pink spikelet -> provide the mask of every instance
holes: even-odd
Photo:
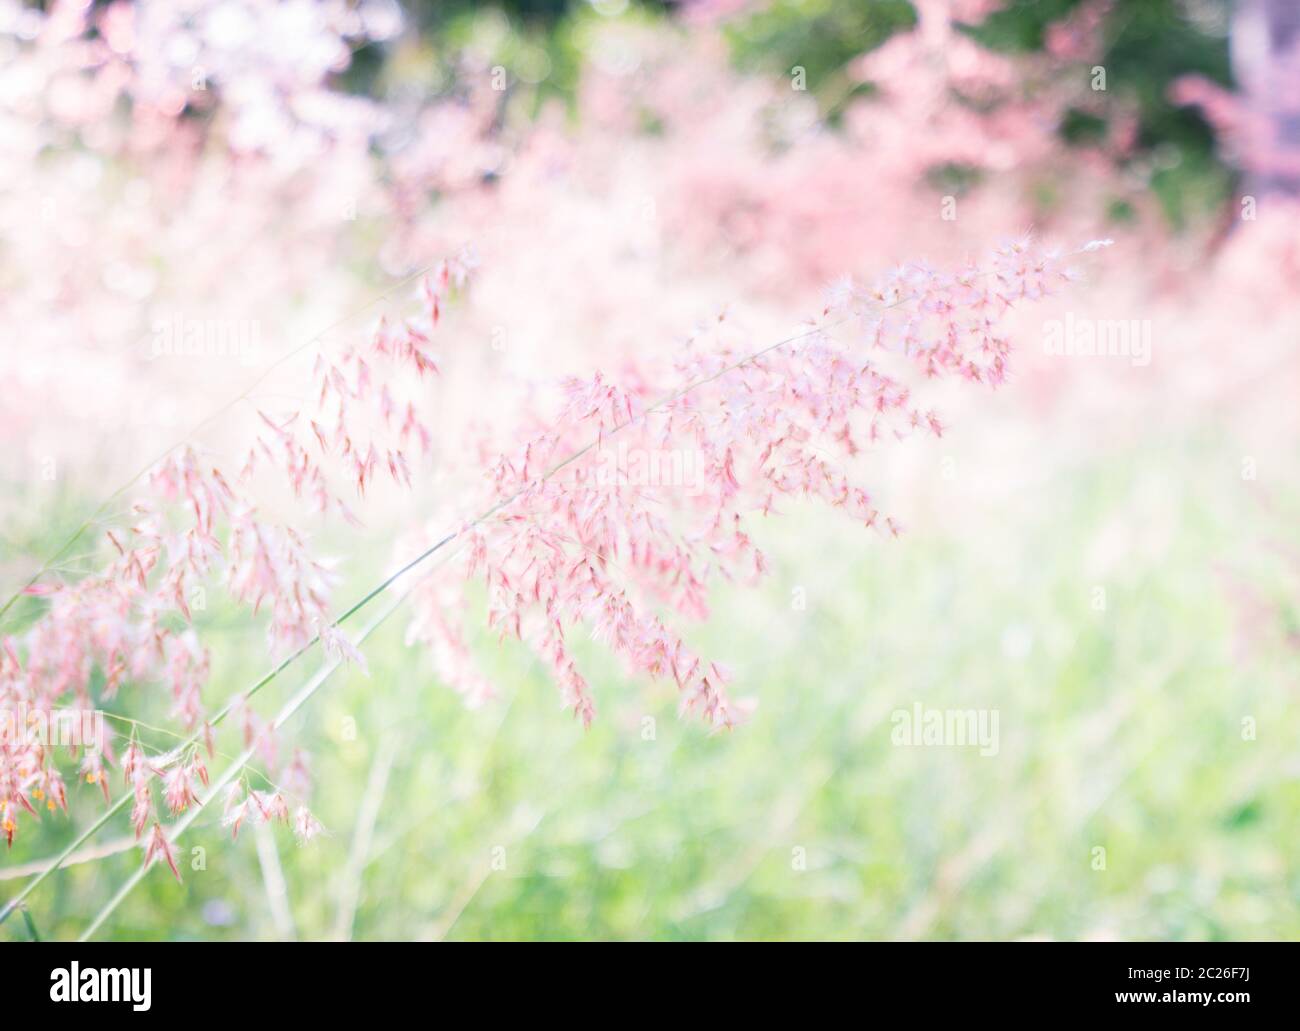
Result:
[[[295,811],[293,817],[293,828],[295,836],[300,844],[305,844],[322,833],[324,829],[320,823],[306,807],[300,805]]]
[[[159,857],[165,861],[178,883],[182,880],[176,860],[173,846],[167,837],[160,824],[155,822],[146,843],[144,862],[147,867]]]
[[[237,838],[240,828],[247,817],[251,800],[244,796],[242,784],[234,783],[227,790],[223,807],[222,825],[230,827],[232,831],[232,840]]]

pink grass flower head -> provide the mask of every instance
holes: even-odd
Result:
[[[565,704],[587,725],[595,714],[595,701],[569,647],[569,633],[579,625],[621,658],[632,673],[674,681],[683,711],[696,714],[715,730],[737,725],[750,709],[729,699],[724,668],[694,652],[662,613],[701,619],[707,615],[711,585],[721,580],[747,581],[763,575],[768,563],[745,528],[754,515],[778,512],[783,499],[812,498],[843,511],[866,527],[897,535],[898,523],[877,510],[867,489],[852,480],[851,459],[868,446],[918,433],[943,434],[939,414],[916,405],[914,380],[951,376],[996,388],[1006,379],[1012,344],[1000,325],[1014,305],[1043,298],[1073,277],[1066,255],[1043,250],[1026,236],[1003,243],[981,262],[951,272],[909,263],[862,287],[843,280],[828,293],[825,310],[794,338],[756,352],[732,342],[693,341],[671,364],[641,366],[626,388],[601,375],[565,381],[557,412],[490,464],[489,516],[462,529],[465,582],[481,582],[488,594],[487,626],[529,645],[551,670]],[[485,696],[472,671],[456,668],[470,661],[455,614],[469,607],[435,577],[416,585],[409,639],[430,645],[449,681],[467,694]],[[623,454],[690,456],[691,462],[664,478],[610,456],[616,444]],[[847,345],[835,331],[846,326],[855,334]]]
[[[678,623],[707,619],[717,583],[753,583],[769,566],[752,533],[754,522],[796,501],[818,500],[868,529],[895,536],[901,529],[856,477],[854,456],[890,441],[945,432],[940,414],[922,405],[925,380],[947,377],[995,388],[1006,380],[1013,347],[1002,322],[1008,309],[1046,296],[1072,277],[1067,255],[1043,250],[1027,237],[1007,242],[976,263],[950,270],[910,262],[864,284],[842,278],[826,294],[823,309],[785,340],[758,347],[724,316],[698,330],[675,355],[638,355],[614,377],[601,372],[564,379],[551,406],[528,411],[485,463],[479,515],[413,545],[427,555],[454,540],[461,563],[414,580],[407,640],[430,648],[439,677],[476,705],[492,697],[492,685],[476,667],[464,620],[480,590],[487,592],[486,626],[529,647],[550,672],[562,702],[586,727],[596,716],[596,698],[572,646],[576,632],[612,651],[632,676],[673,684],[680,708],[716,732],[745,722],[753,703],[731,698],[733,674],[721,661],[692,649]],[[179,879],[172,843],[156,815],[153,778],[172,817],[205,803],[197,792],[210,781],[197,742],[211,746],[214,717],[203,702],[211,661],[192,624],[194,589],[217,581],[265,627],[273,656],[319,644],[331,659],[366,665],[361,650],[338,624],[331,593],[336,574],[299,528],[264,517],[253,495],[258,470],[272,472],[309,511],[358,522],[343,494],[359,506],[380,479],[410,487],[433,437],[419,383],[437,375],[448,294],[465,286],[474,261],[466,256],[443,264],[417,291],[422,314],[395,326],[381,321],[367,345],[320,357],[312,370],[310,403],[293,412],[262,412],[243,475],[228,475],[212,457],[186,446],[159,462],[126,525],[104,535],[105,566],[42,596],[45,610],[27,632],[0,652],[0,691],[49,709],[71,698],[88,708],[96,669],[103,671],[105,697],[129,683],[158,682],[171,698],[174,719],[192,732],[186,747],[151,760],[133,737],[121,753],[136,838],[144,838],[146,865],[161,856]],[[285,789],[247,791],[237,782],[225,793],[222,821],[236,837],[244,821],[285,823],[305,842],[323,831],[301,798],[311,787],[305,760],[296,749],[284,764],[276,728],[243,697],[219,711],[242,723],[244,742]],[[35,789],[65,809],[65,792],[52,754],[21,740],[0,738],[0,828],[10,842]],[[87,752],[80,771],[109,797],[103,756]]]

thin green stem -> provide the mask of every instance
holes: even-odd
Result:
[[[169,843],[174,845],[213,799],[235,779],[256,753],[257,741],[245,748],[213,783],[205,798],[198,801],[173,824],[167,835]],[[333,659],[318,670],[284,705],[271,724],[271,729],[278,730],[308,701],[343,663],[342,659]],[[99,912],[79,938],[80,942],[88,940],[145,876],[149,867],[143,866],[138,867]],[[409,590],[396,598],[357,635],[357,643],[363,642],[398,608],[409,594]]]
[[[134,738],[136,730],[142,729],[181,740],[183,748],[186,738],[184,734],[118,714],[104,713],[104,718],[128,724],[132,729]],[[280,785],[261,769],[249,763],[246,768],[272,788],[290,798],[302,800],[292,792]],[[236,757],[213,747],[210,752],[211,757],[232,760]],[[176,754],[172,752],[165,754]]]
[[[131,793],[123,793],[98,819],[61,852],[54,859],[46,869],[34,876],[22,890],[8,902],[0,914],[0,925],[4,922],[43,881],[62,865],[72,854],[109,822],[114,815],[122,809],[131,798]]]

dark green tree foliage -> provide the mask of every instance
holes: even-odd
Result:
[[[1087,106],[1066,111],[1057,129],[1066,146],[1087,148],[1105,141],[1115,111],[1138,109],[1138,147],[1125,161],[1159,198],[1170,221],[1177,226],[1224,203],[1237,177],[1219,158],[1214,133],[1198,111],[1170,102],[1170,85],[1181,76],[1195,74],[1232,86],[1227,40],[1232,10],[1231,0],[1114,0],[1102,26],[1103,52],[1099,62],[1106,68],[1107,90],[1092,97]],[[847,72],[852,59],[917,24],[917,14],[910,0],[770,0],[730,18],[723,27],[738,68],[758,74],[787,75],[798,65],[832,126],[848,103],[873,87],[855,82]],[[569,102],[581,74],[582,58],[574,27],[595,15],[586,0],[505,0],[489,4],[460,0],[407,0],[404,6],[413,27],[441,57],[449,57],[471,21],[493,10],[508,17],[513,36],[545,50],[552,68],[545,81],[528,90],[534,110],[540,98],[557,96]],[[975,41],[997,52],[1029,54],[1043,50],[1048,26],[1073,14],[1084,0],[1009,0],[979,23],[960,27]],[[386,48],[371,47],[358,51],[345,81],[359,93],[381,93]],[[633,0],[629,8],[636,17],[673,17],[680,13],[680,3]],[[958,175],[960,190],[978,185],[978,169],[938,170],[945,180]],[[1130,217],[1132,208],[1119,200],[1110,209],[1113,217]]]
[[[1101,30],[1104,47],[1100,61],[1106,70],[1108,87],[1088,109],[1067,110],[1057,130],[1067,146],[1092,147],[1106,138],[1112,105],[1136,105],[1139,115],[1138,146],[1131,159],[1146,176],[1172,222],[1180,224],[1196,212],[1223,202],[1234,176],[1217,158],[1214,134],[1199,112],[1170,102],[1169,85],[1182,75],[1199,74],[1228,87],[1232,85],[1227,36],[1231,6],[1226,0],[1207,0],[1195,5],[1172,0],[1115,0]],[[727,27],[739,66],[786,74],[794,64],[806,68],[809,87],[822,97],[824,112],[832,118],[854,92],[845,90],[846,66],[855,56],[916,25],[916,12],[906,0],[774,0]],[[1029,54],[1043,50],[1048,26],[1073,14],[1082,0],[1008,0],[980,23],[961,27],[972,39],[996,52]],[[1122,217],[1128,206],[1118,205],[1112,213]]]

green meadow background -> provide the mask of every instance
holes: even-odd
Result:
[[[1293,581],[1262,551],[1252,579],[1270,605],[1248,630],[1218,567],[1228,542],[1281,539],[1300,498],[1280,494],[1267,507],[1237,469],[1241,457],[1202,428],[1171,436],[1157,433],[1044,474],[1014,505],[970,510],[887,540],[812,508],[792,510],[762,529],[775,569],[761,588],[724,590],[712,621],[690,637],[703,651],[734,660],[737,693],[759,701],[750,724],[716,736],[675,715],[675,699],[624,678],[595,645],[582,650],[601,712],[587,733],[560,707],[557,692],[523,648],[484,638],[481,650],[503,690],[500,700],[472,712],[434,678],[420,653],[403,647],[400,611],[367,641],[370,676],[348,667],[328,682],[285,731],[313,751],[316,809],[330,834],[300,848],[286,831],[244,831],[232,847],[216,813],[202,816],[185,840],[182,886],[156,867],[100,933],[119,938],[583,939],[926,938],[1290,939],[1300,933],[1300,765]],[[61,871],[30,900],[38,935],[74,937],[140,860],[134,849]],[[924,706],[999,711],[999,751],[891,745],[892,712]],[[222,612],[208,612],[199,622],[215,653],[214,685],[245,685],[264,672],[258,647],[225,648]],[[101,805],[94,787],[74,789],[74,816],[20,837],[9,867],[56,851]],[[1119,527],[1125,553],[1099,612],[1082,553]],[[304,668],[260,702],[264,714],[307,676]],[[954,459],[963,475],[980,476],[980,456],[969,449]],[[3,929],[11,940],[29,933],[16,919]]]

